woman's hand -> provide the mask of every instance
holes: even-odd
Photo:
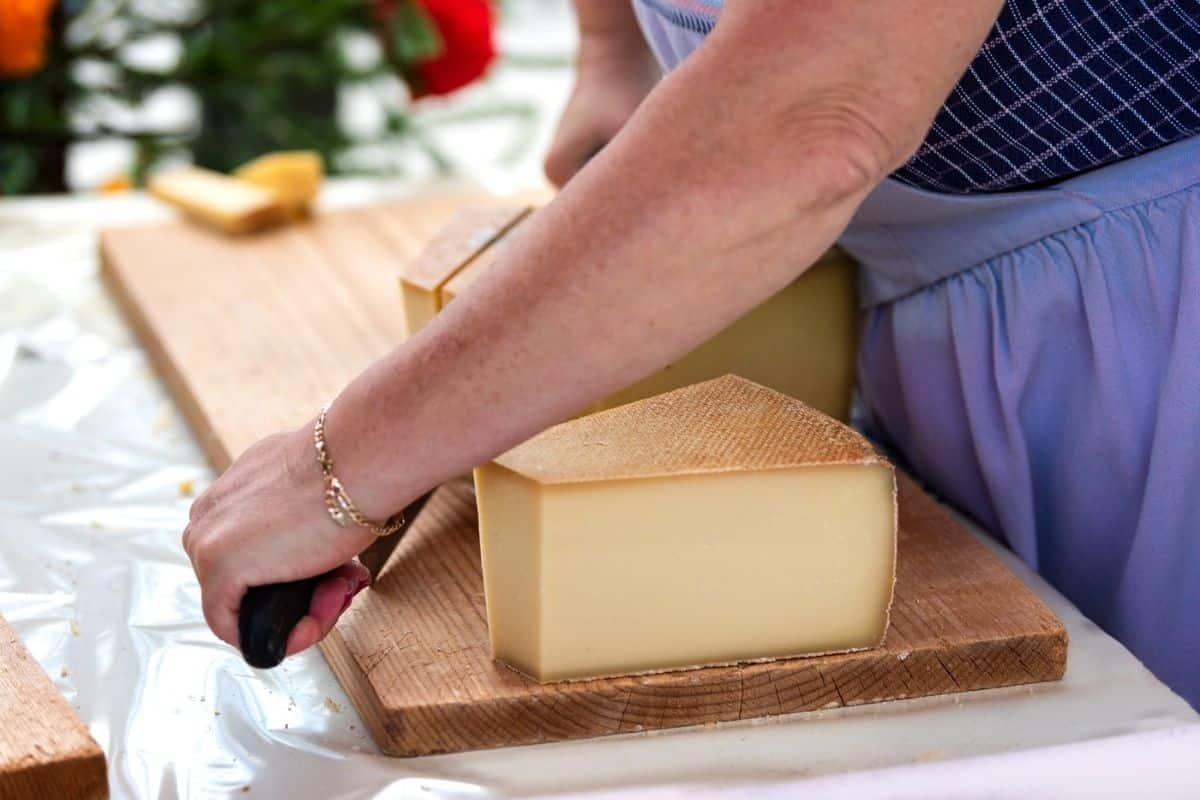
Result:
[[[640,36],[635,40],[607,33],[590,35],[583,31],[580,45],[575,86],[560,120],[544,164],[545,175],[560,188],[617,134],[661,77],[660,69]]]
[[[313,645],[329,632],[354,595],[369,583],[369,574],[361,564],[350,560],[374,541],[373,533],[358,527],[339,528],[328,515],[323,501],[324,480],[315,458],[311,426],[269,437],[252,446],[192,505],[189,524],[183,534],[183,545],[199,578],[205,619],[219,639],[238,647],[238,610],[248,587],[311,577],[337,568],[333,576],[321,582],[314,593],[309,612],[293,630],[286,645],[289,656]]]

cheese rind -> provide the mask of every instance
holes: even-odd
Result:
[[[541,660],[541,599],[539,595],[542,571],[542,506],[536,499],[538,488],[536,484],[508,470],[498,468],[479,475],[488,488],[483,494],[477,494],[478,513],[489,520],[490,535],[481,537],[481,561],[503,567],[484,571],[485,589],[489,611],[489,634],[494,655],[527,674],[536,674]]]
[[[757,471],[819,465],[868,465],[886,462],[860,433],[798,400],[738,376],[729,375],[584,417],[551,428],[496,458],[496,463],[545,485],[713,473]]]
[[[859,435],[791,398],[743,380],[727,377],[559,425],[475,471],[489,628],[495,657],[539,681],[569,680],[862,649],[880,645],[886,632],[895,571],[896,504],[894,471]]]
[[[311,151],[281,151],[263,155],[237,168],[233,173],[233,177],[271,191],[284,207],[291,218],[298,218],[307,214],[321,187],[324,175],[323,164],[318,153]]]
[[[400,278],[401,293],[405,310],[407,335],[412,336],[429,322],[442,307],[440,292],[444,284],[530,211],[526,206],[490,206],[463,209],[456,213],[441,231],[412,262],[406,265]]]
[[[179,208],[192,217],[230,233],[247,233],[275,225],[285,220],[287,211],[271,191],[216,172],[194,167],[185,167],[156,175],[149,180],[147,188],[154,196]]]

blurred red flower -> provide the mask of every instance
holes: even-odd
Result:
[[[403,5],[418,13],[431,28],[439,42],[435,52],[408,58],[393,51],[392,56],[398,59],[414,97],[448,94],[472,82],[484,74],[496,55],[493,37],[493,11],[490,0],[374,0],[373,11],[376,18],[384,27],[404,25],[412,16],[399,14]]]

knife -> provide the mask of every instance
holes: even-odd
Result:
[[[239,611],[239,639],[242,655],[250,666],[267,669],[277,666],[284,659],[288,637],[295,626],[308,613],[315,587],[333,572],[329,572],[314,577],[283,583],[264,585],[249,588],[242,599]],[[396,533],[378,539],[360,554],[358,559],[375,579],[432,494],[432,490],[415,499],[404,510],[404,523]]]

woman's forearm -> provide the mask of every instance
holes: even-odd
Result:
[[[581,50],[586,51],[588,47],[605,43],[620,47],[645,48],[631,2],[613,2],[613,0],[574,0],[573,5],[576,15],[580,39]]]
[[[561,193],[523,228],[488,274],[448,307],[418,335],[372,367],[341,394],[328,419],[328,436],[348,485],[364,511],[383,518],[423,490],[505,450],[598,399],[671,362],[784,286],[834,243],[869,188],[907,157],[986,32],[999,4],[991,0],[987,13],[961,9],[951,0],[927,3],[935,20],[879,20],[873,3],[836,3],[783,32],[797,3],[729,8],[711,39],[656,89],[622,131]],[[778,19],[762,21],[763,8],[774,5]]]

